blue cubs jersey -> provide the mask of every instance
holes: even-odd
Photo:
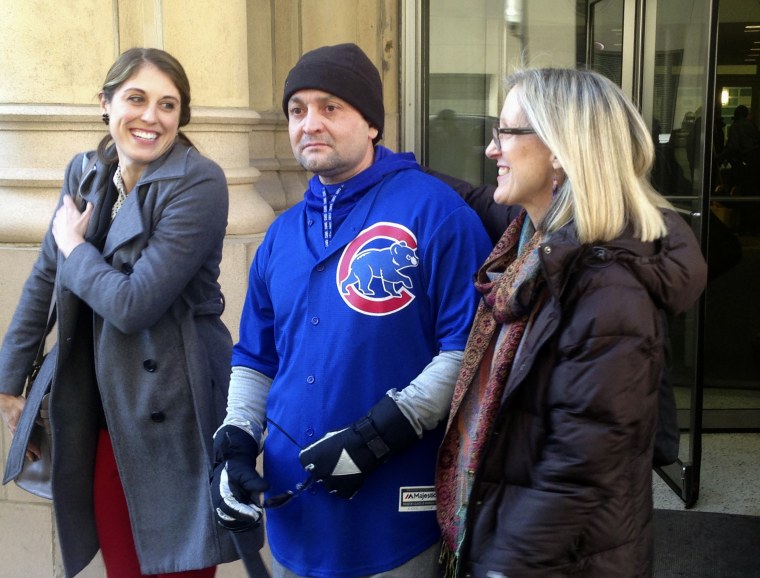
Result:
[[[404,389],[440,351],[463,350],[478,301],[471,279],[492,248],[478,216],[447,186],[416,169],[392,171],[359,198],[325,247],[321,215],[302,202],[285,212],[271,226],[251,266],[248,291],[241,318],[240,339],[233,351],[233,364],[252,368],[274,379],[267,400],[267,416],[280,427],[269,427],[264,446],[264,477],[271,485],[269,496],[293,489],[308,476],[298,460],[299,451],[331,431],[342,429],[361,417],[391,388]],[[421,440],[371,473],[355,497],[347,501],[328,494],[318,484],[281,508],[267,510],[267,533],[271,551],[280,563],[300,575],[338,578],[378,573],[399,566],[435,543],[440,538],[435,516],[434,482],[436,457],[444,423],[437,430],[425,432]]]

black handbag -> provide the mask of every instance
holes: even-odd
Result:
[[[46,356],[44,353],[45,341],[55,322],[55,305],[52,305],[46,329],[39,346],[36,358],[26,384],[24,394],[26,401],[10,445],[3,483],[7,484],[10,480],[14,480],[17,486],[41,498],[52,499],[51,475],[52,469],[52,454],[51,431],[48,410],[49,393],[55,371],[58,348],[56,344]],[[33,461],[26,459],[27,446],[31,440],[40,448],[40,457]]]

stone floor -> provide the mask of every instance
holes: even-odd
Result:
[[[704,433],[702,437],[702,454],[699,496],[692,510],[760,516],[760,433]],[[684,509],[684,503],[656,473],[653,485],[655,507],[665,509]],[[682,438],[682,446],[688,443],[688,438]]]

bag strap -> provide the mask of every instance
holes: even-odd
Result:
[[[32,370],[28,377],[24,393],[24,397],[27,398],[32,385],[39,371],[44,359],[44,353],[47,337],[51,331],[55,323],[56,315],[56,309],[55,294],[52,299],[47,323],[43,334],[32,366]]]
[[[27,398],[32,385],[39,371],[45,356],[45,350],[46,340],[55,323],[56,313],[55,288],[54,288],[49,311],[48,320],[37,351],[34,361],[32,365],[32,369],[28,377],[24,392],[24,397]],[[82,156],[82,177],[90,171],[95,165],[97,161],[97,156],[95,153],[90,159],[86,153]]]

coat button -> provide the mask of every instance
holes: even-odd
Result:
[[[121,269],[122,273],[128,275],[132,274],[133,270],[133,269],[132,265],[128,263],[123,263]]]
[[[314,325],[318,325],[319,323],[319,318],[315,316],[311,318],[311,324]]]
[[[307,384],[311,384],[315,383],[315,378],[313,375],[309,375],[306,379]]]
[[[154,411],[156,412],[152,412],[150,416],[151,420],[157,423],[161,423],[161,422],[165,421],[166,416],[165,416],[164,412],[160,411]]]
[[[155,360],[151,359],[144,360],[143,367],[147,372],[155,372],[157,369],[157,364]]]

